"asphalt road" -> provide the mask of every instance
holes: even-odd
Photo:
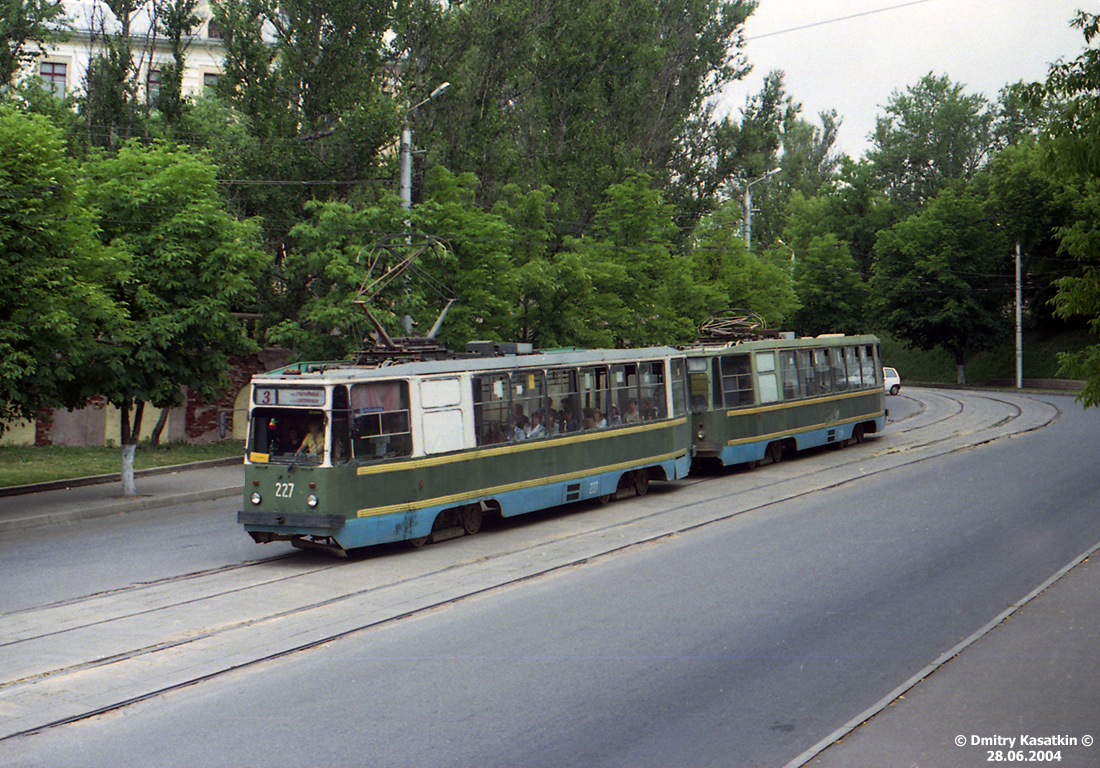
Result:
[[[278,577],[266,600],[289,595],[287,568],[326,583],[396,569],[395,584],[410,567],[425,567],[436,590],[458,589],[461,594],[268,662],[254,663],[80,722],[0,742],[0,763],[7,765],[309,766],[323,764],[386,766],[783,766],[995,616],[1100,538],[1097,414],[1083,414],[1069,398],[1052,398],[1062,414],[1048,426],[951,453],[922,453],[905,439],[907,418],[879,442],[839,452],[816,453],[750,474],[734,470],[684,487],[656,489],[646,499],[610,505],[613,515],[654,509],[652,518],[706,513],[706,522],[639,539],[493,587],[480,588],[477,563],[490,561],[477,547],[521,539],[567,541],[596,518],[596,513],[554,512],[533,523],[412,553],[387,552],[334,569],[304,555],[249,567]],[[69,582],[29,591],[0,612],[50,596],[78,596],[188,572],[186,562],[216,569],[256,555],[220,541],[222,514],[217,511],[128,518],[51,531],[21,556],[5,542],[0,558],[5,574],[39,565],[38,575]],[[929,421],[962,432],[976,406],[969,399]],[[541,545],[518,545],[510,569],[542,556]],[[842,456],[849,480],[832,488],[822,478],[836,474]],[[766,500],[777,480],[793,473],[792,489]],[[916,401],[888,400],[894,415]],[[740,508],[750,482],[759,500]],[[366,589],[363,611],[379,592]]]

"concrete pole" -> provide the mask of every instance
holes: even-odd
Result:
[[[402,205],[406,210],[411,209],[411,183],[412,169],[411,146],[411,130],[407,118],[401,133],[400,144],[400,197],[402,201]]]
[[[1022,389],[1023,344],[1022,339],[1022,298],[1021,275],[1021,252],[1019,240],[1016,244],[1015,261],[1015,343],[1016,365],[1016,389]]]

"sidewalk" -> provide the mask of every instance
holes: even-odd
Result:
[[[1100,768],[1100,685],[1100,548],[1099,544],[1032,593],[836,733],[788,764],[813,768],[966,768],[1007,763],[1025,763],[1063,768]]]
[[[228,464],[222,460],[159,470],[140,472],[135,480],[138,496],[129,498],[123,497],[121,483],[117,481],[85,485],[68,486],[63,483],[44,484],[38,492],[0,497],[0,533],[9,532],[121,513],[237,496],[243,492],[243,465],[239,462]]]

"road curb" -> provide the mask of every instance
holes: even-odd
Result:
[[[31,515],[6,519],[0,518],[0,533],[13,532],[115,515],[238,496],[242,492],[240,484],[229,487],[159,496],[139,496],[134,498],[116,497],[79,510],[69,510]]]
[[[102,484],[121,482],[121,473],[110,473],[112,474],[99,475],[0,488],[0,498]],[[136,470],[135,477],[141,477],[222,466],[229,466],[243,463],[243,456],[173,465]]]

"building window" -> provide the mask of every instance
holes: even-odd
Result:
[[[158,96],[161,85],[161,71],[154,69],[149,69],[147,77],[147,99],[151,102]]]
[[[39,74],[43,87],[49,92],[58,97],[62,97],[66,94],[67,74],[67,65],[63,63],[47,62],[41,62]]]
[[[207,72],[203,74],[203,84],[204,90],[214,88],[216,85],[219,77],[218,73]]]
[[[207,35],[208,39],[223,39],[223,34],[222,29],[214,19],[211,19],[208,24]]]

